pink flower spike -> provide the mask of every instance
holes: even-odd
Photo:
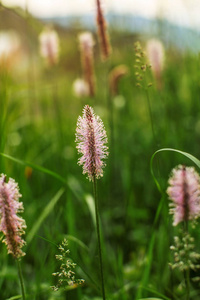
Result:
[[[88,174],[88,178],[93,181],[95,178],[99,178],[103,176],[103,168],[106,164],[102,161],[109,155],[107,151],[108,147],[104,145],[107,143],[107,137],[102,120],[94,114],[93,108],[86,105],[83,110],[83,117],[79,116],[77,123],[76,138],[78,153],[81,153],[82,155],[78,162],[79,165],[83,165],[83,174]]]
[[[14,180],[15,179],[10,178],[6,184],[6,176],[3,174],[1,174],[0,179],[0,231],[2,231],[5,236],[3,242],[7,245],[8,253],[11,253],[14,257],[18,259],[26,254],[21,250],[21,249],[26,242],[20,237],[25,233],[24,230],[26,227],[25,221],[20,217],[18,215],[19,212],[23,212],[23,203],[18,201],[21,196],[18,185]]]
[[[170,213],[174,215],[173,220],[174,218],[173,225],[175,226],[183,221],[194,220],[200,216],[200,177],[193,167],[187,167],[180,165],[172,170],[172,175],[169,180],[169,186],[167,190],[167,193],[172,202],[170,205],[171,206]]]

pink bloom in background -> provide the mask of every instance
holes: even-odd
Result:
[[[11,177],[6,184],[6,176],[3,174],[1,174],[0,179],[0,231],[2,231],[5,237],[3,241],[7,246],[8,252],[12,254],[17,259],[25,255],[25,254],[21,249],[26,242],[20,237],[24,234],[24,230],[26,227],[25,221],[20,217],[19,218],[18,213],[23,212],[23,203],[18,201],[21,196],[19,192],[18,184]]]
[[[108,147],[104,145],[107,143],[107,137],[102,120],[101,121],[100,117],[95,115],[92,107],[86,105],[83,110],[83,117],[79,116],[77,123],[76,135],[76,139],[78,152],[82,154],[82,157],[78,160],[79,165],[83,165],[83,174],[88,174],[89,180],[94,180],[94,178],[98,178],[103,176],[103,168],[106,164],[102,161],[109,155],[107,151]]]
[[[94,55],[93,53],[94,43],[95,45],[93,37],[91,33],[86,31],[86,32],[81,33],[78,38],[79,40],[80,49],[81,55],[81,60],[84,78],[85,81],[88,86],[90,96],[93,97],[95,93],[95,84],[94,65]]]
[[[147,42],[147,46],[146,48],[147,52],[147,56],[151,65],[152,71],[155,78],[156,79],[158,88],[161,88],[162,82],[162,72],[164,65],[164,59],[165,53],[163,44],[159,40],[155,39],[151,39]]]
[[[40,53],[42,57],[46,60],[49,65],[53,65],[57,63],[58,62],[59,54],[59,38],[57,32],[49,27],[45,27],[43,31],[41,32],[39,36],[40,46]]]
[[[171,206],[170,213],[174,215],[174,219],[173,224],[175,226],[183,221],[194,220],[200,216],[200,177],[193,167],[187,167],[180,165],[172,170],[172,174],[169,180],[169,186],[167,190],[167,193],[172,202],[170,205]]]

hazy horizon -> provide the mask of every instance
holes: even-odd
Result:
[[[162,17],[176,24],[182,25],[198,29],[200,29],[200,21],[199,17],[200,7],[200,1],[194,0],[192,2],[189,0],[169,0],[162,1],[158,0],[123,0],[123,2],[120,0],[105,0],[101,2],[105,12],[117,12],[122,14],[125,13],[131,13],[149,18],[153,18]],[[59,0],[55,1],[49,0],[2,0],[3,4],[10,6],[14,5],[20,6],[24,8],[28,5],[28,10],[34,15],[38,17],[56,17],[68,15],[77,15],[82,14],[95,13],[95,6],[96,0]]]

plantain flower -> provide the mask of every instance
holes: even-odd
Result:
[[[150,39],[147,44],[147,54],[149,61],[151,65],[152,71],[155,78],[156,79],[158,88],[161,88],[162,86],[162,73],[164,65],[164,59],[165,53],[163,44],[159,40],[155,39]]]
[[[41,32],[39,36],[40,48],[40,53],[42,57],[46,60],[49,66],[55,65],[58,62],[59,58],[59,38],[57,32],[49,27],[45,27],[43,31]]]
[[[96,1],[97,5],[97,20],[98,36],[100,41],[101,53],[102,59],[103,61],[107,59],[110,55],[112,51],[110,44],[109,37],[107,30],[107,24],[105,20],[101,6],[101,4],[100,0],[98,0]]]
[[[103,168],[105,164],[103,160],[107,157],[108,153],[107,151],[108,147],[105,145],[107,142],[107,137],[102,120],[101,121],[100,117],[95,115],[92,107],[86,105],[83,110],[83,117],[79,116],[77,123],[76,138],[78,153],[82,154],[78,162],[79,165],[83,165],[83,174],[87,174],[89,179],[90,180],[94,181],[94,178],[99,178],[103,176]]]
[[[88,86],[89,92],[89,94],[92,98],[95,94],[95,84],[94,65],[94,59],[93,54],[94,40],[92,34],[89,32],[83,32],[83,33],[79,35],[79,40],[81,56],[81,60],[84,77],[84,79]]]
[[[14,180],[15,179],[10,178],[6,184],[6,176],[3,174],[1,174],[0,179],[0,231],[2,231],[5,237],[3,241],[7,246],[8,253],[11,253],[14,257],[18,259],[26,254],[20,249],[24,246],[25,242],[21,237],[24,233],[24,230],[26,227],[25,221],[18,215],[19,212],[23,212],[23,203],[18,201],[21,196],[18,185]]]
[[[180,165],[172,170],[172,175],[169,180],[169,186],[167,190],[167,193],[172,202],[170,205],[171,206],[170,213],[173,214],[173,225],[175,226],[183,221],[194,220],[200,216],[200,177],[193,167],[187,167]]]

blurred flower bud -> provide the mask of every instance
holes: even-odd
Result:
[[[112,95],[116,95],[118,92],[118,88],[120,79],[124,76],[129,73],[128,67],[125,65],[120,65],[116,67],[110,72],[109,76],[110,90]]]
[[[79,78],[75,80],[73,84],[73,90],[75,95],[80,98],[86,96],[90,95],[89,94],[89,88],[87,82],[85,82],[85,80]]]
[[[164,47],[162,43],[158,40],[156,39],[153,39],[149,40],[146,47],[147,55],[148,58],[151,65],[151,68],[154,76],[157,82],[157,87],[160,89],[162,86],[162,80],[161,78],[162,72],[164,65]]]
[[[92,98],[94,96],[95,92],[95,84],[94,69],[93,54],[93,50],[94,42],[92,34],[89,32],[85,32],[79,35],[79,39],[81,55],[81,59],[84,77],[86,83],[87,83],[89,90],[89,94]]]
[[[49,27],[45,27],[43,31],[41,32],[39,36],[40,46],[40,53],[42,57],[46,60],[48,65],[50,66],[55,64],[58,62],[59,56],[59,38],[57,32]]]

